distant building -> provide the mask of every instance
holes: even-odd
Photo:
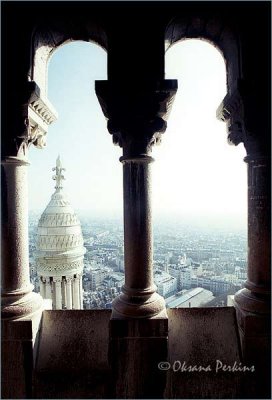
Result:
[[[90,287],[91,291],[93,291],[97,290],[104,280],[109,274],[110,270],[111,271],[109,268],[104,267],[102,266],[103,265],[92,268],[91,267],[89,271],[90,275]]]
[[[181,288],[181,274],[182,266],[177,264],[170,264],[168,267],[169,274],[173,277],[176,278],[177,282],[177,290],[180,290]]]
[[[83,240],[80,223],[65,195],[62,189],[62,181],[64,178],[62,174],[63,169],[59,157],[58,157],[55,168],[56,174],[53,178],[56,182],[55,191],[41,217],[38,224],[35,258],[37,267],[37,272],[40,278],[40,293],[43,298],[52,300],[53,309],[83,309],[82,279],[83,267],[83,257],[86,250],[83,246]]]
[[[167,308],[179,308],[198,307],[202,306],[210,301],[214,299],[213,293],[210,291],[200,287],[199,287],[185,291],[181,291],[183,292],[179,294],[179,293],[166,299],[166,304]]]
[[[164,271],[158,270],[154,272],[154,281],[157,286],[158,290],[157,291],[161,296],[165,297],[169,296],[173,294],[177,291],[177,279],[166,272]]]
[[[117,288],[121,289],[125,282],[125,277],[123,273],[117,272],[113,272],[105,278],[103,282],[104,282],[107,287],[113,289],[113,288]]]
[[[180,271],[180,288],[183,289],[190,289],[192,284],[192,278],[193,274],[192,273],[192,269],[188,267],[189,268],[182,268]]]

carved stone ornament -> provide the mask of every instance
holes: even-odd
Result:
[[[60,285],[62,281],[62,277],[54,276],[53,277],[53,282]]]
[[[31,144],[40,149],[46,147],[46,135],[48,130],[48,126],[57,119],[57,113],[53,107],[47,99],[42,99],[39,95],[39,90],[37,89],[37,85],[34,85],[35,93],[28,98],[26,102],[22,107],[23,126],[21,130],[22,134],[18,135],[15,140],[17,148],[17,156],[25,158],[27,155],[27,151]]]
[[[237,145],[242,142],[245,143],[246,136],[245,132],[244,119],[244,109],[243,100],[239,89],[236,89],[233,95],[227,94],[218,108],[216,114],[218,119],[227,122],[228,134],[227,141],[228,139],[229,144]]]
[[[252,95],[256,89],[252,83],[240,79],[237,83],[237,87],[231,94],[227,94],[220,105],[217,110],[217,118],[227,123],[228,133],[228,143],[236,145],[240,143],[244,144],[247,154],[253,156],[259,156],[267,153],[266,144],[262,145],[258,134],[260,127],[256,122],[257,121],[256,114],[258,114],[258,105]]]
[[[167,125],[166,121],[169,115],[171,108],[177,89],[177,80],[164,80],[156,85],[147,87],[126,86],[125,84],[119,85],[109,81],[95,81],[95,87],[96,93],[102,109],[105,116],[108,121],[108,130],[113,137],[113,143],[123,147],[125,152],[136,155],[148,152],[153,145],[161,141],[161,134],[165,132]]]

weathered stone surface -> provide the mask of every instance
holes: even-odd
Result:
[[[34,381],[34,394],[35,398],[101,398],[112,397],[107,394],[110,376],[108,360],[109,324],[111,310],[53,310],[55,311],[44,311],[39,347],[39,352],[37,358]]]
[[[33,363],[32,356],[32,342],[29,340],[23,340],[21,341],[17,340],[15,341],[2,341],[1,352],[1,361],[5,368],[1,368],[1,384],[2,388],[1,393],[1,398],[8,399],[14,399],[31,398],[32,394],[31,391],[32,387],[32,367]]]
[[[11,320],[3,319],[1,323],[1,331],[2,335],[1,350],[2,362],[5,368],[2,368],[2,389],[1,398],[32,398],[32,380],[33,368],[36,356],[41,318],[41,311],[31,316],[15,320],[9,319]]]
[[[166,380],[166,374],[157,367],[160,361],[167,358],[168,322],[167,318],[155,318],[149,319],[111,320],[110,325],[110,362],[112,370],[113,380],[113,386],[112,390],[114,398],[162,398]]]
[[[187,309],[168,309],[169,327],[168,360],[160,360],[163,361],[168,361],[170,365],[169,371],[164,371],[167,376],[167,384],[165,394],[165,398],[239,398],[241,387],[241,373],[216,371],[217,360],[221,361],[223,364],[233,366],[235,362],[239,365],[241,361],[241,355],[234,307],[222,308],[199,309],[195,308]],[[185,361],[186,366],[200,366],[205,367],[208,371],[201,371],[189,372],[188,370],[179,368],[177,361],[181,363],[181,367]]]

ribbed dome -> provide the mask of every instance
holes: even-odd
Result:
[[[52,178],[56,180],[55,191],[50,200],[39,221],[38,226],[36,245],[36,260],[38,273],[43,276],[64,275],[68,274],[81,273],[83,269],[83,256],[86,250],[83,246],[83,240],[80,222],[75,213],[62,189],[61,183],[64,178],[62,174],[63,169],[58,157],[57,163],[57,167],[52,170],[56,170],[56,175]]]

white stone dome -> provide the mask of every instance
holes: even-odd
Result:
[[[38,224],[36,244],[36,251],[35,255],[38,274],[42,276],[64,276],[68,275],[81,274],[83,270],[83,257],[86,250],[83,245],[83,240],[80,222],[69,202],[62,188],[62,181],[64,178],[62,174],[63,169],[58,157],[57,166],[52,170],[56,170],[56,175],[52,178],[56,180],[55,191],[49,203],[42,214]]]

